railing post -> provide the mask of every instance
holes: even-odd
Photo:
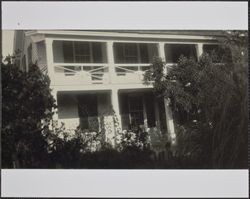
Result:
[[[113,41],[108,41],[107,44],[107,55],[109,68],[109,72],[110,82],[114,82],[116,77],[115,66],[114,60],[113,45]]]

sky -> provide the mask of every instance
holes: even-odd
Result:
[[[4,58],[6,56],[13,53],[13,48],[14,34],[14,30],[2,30],[2,54]]]

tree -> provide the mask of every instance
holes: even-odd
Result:
[[[2,166],[9,168],[17,168],[40,167],[47,157],[47,148],[46,135],[43,134],[44,130],[48,128],[51,119],[53,114],[53,108],[55,108],[55,101],[51,95],[49,86],[50,82],[48,76],[43,74],[35,64],[31,65],[28,72],[21,71],[16,65],[11,62],[11,59],[7,59],[7,64],[1,64],[2,82],[2,159]]]
[[[220,64],[218,64],[218,57],[214,58],[214,54],[203,54],[198,61],[181,56],[177,65],[171,69],[169,69],[167,74],[163,73],[165,65],[159,58],[156,58],[151,69],[145,74],[145,80],[148,84],[153,79],[153,84],[156,95],[170,99],[178,135],[177,139],[179,151],[184,156],[196,160],[202,167],[225,168],[244,168],[247,164],[247,63],[247,52],[248,36],[247,32],[237,31],[226,31],[220,41],[224,54],[221,58]]]

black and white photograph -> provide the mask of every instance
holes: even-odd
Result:
[[[5,63],[2,67],[3,99],[2,164],[3,168],[56,168],[123,169],[220,168],[247,168],[247,101],[248,31],[187,31],[159,30],[155,31],[117,30],[108,31],[98,30],[89,31],[79,30],[15,30],[13,34],[14,44],[14,54],[5,57]],[[8,30],[2,34],[10,34]]]
[[[86,172],[94,170],[151,170],[220,169],[248,169],[248,29],[223,29],[204,28],[198,29],[148,28],[144,29],[124,28],[105,29],[101,28],[82,29],[56,28],[36,28],[2,29],[1,80],[2,93],[1,156],[1,169],[51,169],[49,171],[78,169]]]

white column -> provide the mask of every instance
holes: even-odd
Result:
[[[142,97],[143,97],[143,114],[144,124],[144,128],[147,132],[148,127],[148,123],[146,109],[146,102],[144,94]]]
[[[173,144],[175,144],[176,140],[175,130],[174,127],[174,123],[172,113],[171,107],[169,106],[170,100],[171,99],[166,99],[164,98],[165,113],[166,117],[166,121],[168,133],[170,136],[172,143]],[[159,42],[159,54],[164,62],[166,61],[165,52],[164,46],[165,44],[161,42],[160,44]],[[165,71],[164,69],[165,75],[167,72],[167,67],[165,67]]]
[[[117,130],[121,130],[122,127],[121,120],[119,105],[118,90],[119,89],[112,89],[111,96],[111,100],[112,106],[118,121],[118,126],[115,126],[115,130],[113,133],[115,133],[111,136],[114,137],[117,135],[115,131],[116,131]],[[112,144],[115,145],[115,139],[112,139]]]
[[[197,56],[199,60],[200,57],[203,53],[203,43],[198,43],[196,46]]]
[[[109,72],[110,82],[114,82],[116,77],[115,68],[114,58],[113,47],[113,41],[108,41],[107,44],[107,55],[109,68]]]
[[[172,145],[173,144],[177,143],[176,142],[176,136],[174,127],[174,123],[172,113],[171,107],[169,106],[170,100],[171,99],[168,99],[164,98],[165,113],[166,115],[166,121],[168,133],[170,137]]]
[[[52,44],[53,40],[49,38],[46,38],[45,41],[46,52],[47,64],[48,75],[51,81],[51,85],[55,84],[54,83],[54,74],[55,76],[53,61],[54,63],[53,58],[53,51]]]
[[[166,62],[165,53],[165,49],[164,48],[165,44],[162,42],[158,44],[160,45],[158,47],[159,53],[159,55],[163,62]],[[163,69],[164,74],[168,73],[167,72],[167,68],[166,65]]]

